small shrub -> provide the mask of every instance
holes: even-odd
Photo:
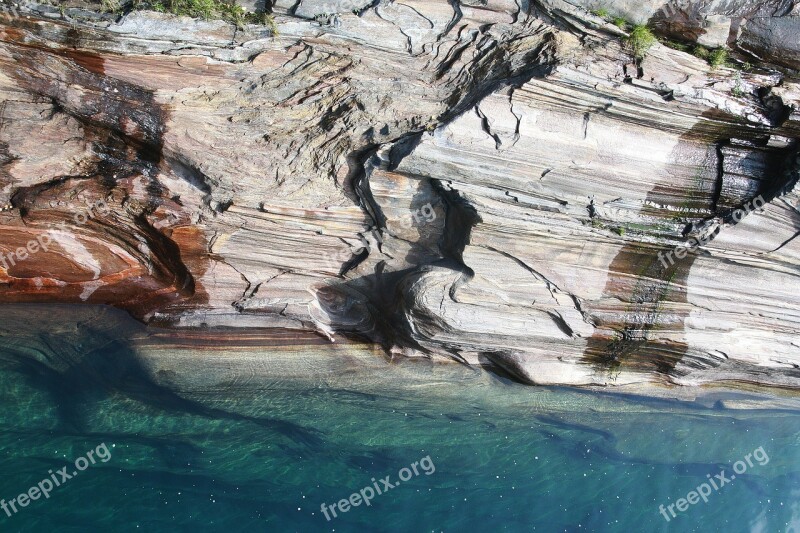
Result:
[[[593,14],[598,17],[605,19],[607,19],[610,15],[607,9],[605,8],[598,8],[597,10],[593,11]]]
[[[122,5],[120,0],[101,0],[101,9],[103,12],[114,13],[119,13],[122,9]]]
[[[708,60],[710,53],[708,49],[700,45],[694,47],[692,54],[701,59]]]
[[[728,57],[728,52],[726,48],[722,47],[721,48],[717,48],[710,52],[708,59],[709,64],[713,67],[716,68],[723,66],[726,62]]]
[[[728,57],[728,51],[726,48],[722,47],[711,50],[701,45],[696,45],[692,52],[695,56],[708,62],[712,67],[716,68],[726,64]]]
[[[273,35],[277,36],[279,33],[276,22],[271,14],[264,12],[258,13],[248,13],[246,20],[251,23],[260,25],[268,27]]]
[[[616,227],[614,231],[620,236],[624,236],[625,234],[625,228],[623,227]]]
[[[149,2],[133,0],[133,9],[144,9],[148,8],[158,12],[168,13],[180,16],[186,16],[208,20],[216,18],[227,21],[241,30],[246,23],[262,24],[269,27],[274,35],[279,34],[273,17],[266,12],[258,13],[249,13],[234,0],[157,0]],[[100,0],[104,3],[109,2],[119,2],[119,0]]]
[[[690,52],[690,46],[684,43],[676,41],[670,40],[665,40],[661,42],[666,46],[673,49],[684,52]]]
[[[182,16],[189,16],[194,18],[211,19],[222,3],[214,0],[166,0],[162,2],[156,2],[150,5],[156,10]]]
[[[616,17],[612,20],[613,24],[619,28],[625,30],[628,25],[628,23],[626,19],[622,17]]]
[[[633,54],[635,59],[639,60],[643,59],[651,47],[656,43],[656,39],[652,32],[644,25],[635,25],[626,40],[628,46]]]
[[[237,29],[243,29],[245,24],[247,21],[247,13],[236,1],[228,3],[222,3],[220,10],[223,19],[231,23],[237,27]]]

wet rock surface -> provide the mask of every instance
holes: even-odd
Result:
[[[22,16],[0,12],[0,252],[0,299],[7,302],[111,303],[150,324],[172,328],[279,328],[319,334],[330,340],[352,335],[381,345],[390,356],[423,357],[485,366],[529,383],[589,385],[752,383],[795,388],[800,384],[798,272],[800,93],[797,40],[800,18],[793,2],[704,2],[685,5],[609,2],[611,14],[650,24],[663,37],[731,48],[732,65],[751,63],[753,68],[713,67],[692,55],[657,43],[640,63],[631,58],[622,31],[577,2],[455,1],[278,1],[272,8],[277,27],[202,21],[149,12],[98,15],[89,4],[62,9],[28,4]]]

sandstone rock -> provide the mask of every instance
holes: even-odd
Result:
[[[800,216],[797,190],[800,119],[795,58],[797,16],[764,2],[705,3],[663,19],[661,5],[610,3],[615,10],[700,43],[717,44],[730,26],[734,52],[762,58],[756,70],[712,69],[705,61],[657,43],[641,63],[631,58],[618,29],[586,11],[591,5],[552,0],[523,8],[511,1],[302,2],[274,5],[278,30],[135,11],[111,21],[59,21],[34,5],[26,18],[5,16],[0,37],[0,200],[4,264],[0,264],[0,298],[7,301],[111,303],[152,324],[174,328],[277,328],[316,333],[331,341],[354,335],[375,342],[392,355],[433,358],[487,366],[533,384],[620,385],[646,383],[752,382],[784,387],[800,386],[797,283]],[[705,244],[683,250],[690,238]],[[32,253],[27,244],[49,242]]]

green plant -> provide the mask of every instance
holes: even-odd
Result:
[[[716,68],[723,66],[726,62],[728,57],[728,52],[726,48],[722,47],[717,48],[710,52],[708,59],[709,64],[713,67]]]
[[[243,29],[245,24],[247,21],[247,13],[237,2],[232,2],[230,3],[223,3],[222,14],[222,18],[235,25],[237,29]]]
[[[120,0],[101,0],[101,9],[103,12],[114,13],[119,13],[122,9],[122,5]]]
[[[613,230],[620,236],[624,236],[625,234],[625,228],[623,227],[618,227]]]
[[[271,14],[264,12],[258,13],[248,13],[246,19],[248,22],[268,27],[273,35],[277,36],[279,33],[276,22]]]
[[[639,60],[643,59],[649,50],[656,42],[656,38],[647,26],[643,25],[635,25],[626,39],[626,43],[630,49],[635,59]]]
[[[668,40],[663,40],[662,43],[666,46],[673,49],[684,52],[690,52],[690,46],[684,43],[678,41]]]
[[[217,0],[164,0],[150,4],[156,11],[160,11],[182,16],[189,16],[194,18],[211,19],[215,14],[224,9],[224,2]]]
[[[692,51],[693,55],[701,59],[708,60],[710,53],[708,49],[700,45],[696,45]]]
[[[612,22],[613,24],[619,28],[624,30],[628,25],[628,21],[624,18],[622,17],[615,17]]]
[[[601,7],[593,11],[594,15],[601,18],[606,19],[610,16],[608,10],[605,8]]]
[[[168,13],[180,16],[186,16],[208,20],[216,18],[227,21],[241,30],[246,23],[260,24],[268,26],[274,35],[279,34],[273,16],[265,12],[259,13],[249,13],[234,0],[157,0],[146,2],[139,0],[133,0],[133,9],[149,9],[159,12]],[[109,2],[118,2],[121,0],[100,0],[104,3]]]

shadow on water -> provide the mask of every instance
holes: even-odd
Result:
[[[124,313],[106,308],[98,313],[94,308],[86,312],[73,306],[34,306],[12,305],[0,309],[0,317],[5,317],[2,338],[13,337],[14,343],[4,343],[0,351],[0,363],[23,376],[30,385],[48,394],[57,410],[59,426],[56,431],[84,434],[89,426],[85,414],[92,404],[117,396],[131,400],[156,411],[232,421],[251,423],[287,439],[293,444],[305,448],[322,446],[323,438],[319,431],[279,419],[249,416],[209,406],[182,396],[179,392],[156,382],[131,345],[132,336],[143,330]],[[159,448],[167,458],[190,450],[174,443],[160,444]],[[48,322],[44,323],[33,318],[40,313],[46,313]],[[74,315],[90,319],[83,321],[75,320]],[[87,317],[87,312],[95,315]]]

